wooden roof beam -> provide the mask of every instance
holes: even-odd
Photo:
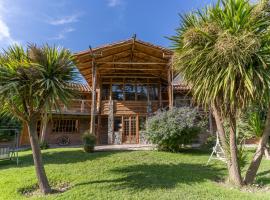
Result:
[[[136,34],[134,34],[133,38],[132,36],[133,41],[132,39],[132,44],[130,56],[130,62],[133,62],[134,52],[136,38]]]

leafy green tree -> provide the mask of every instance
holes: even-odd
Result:
[[[44,113],[49,113],[53,107],[58,107],[58,102],[61,101],[66,104],[73,95],[73,92],[69,89],[68,84],[69,81],[73,81],[76,76],[72,60],[73,59],[71,53],[67,49],[52,47],[45,45],[41,47],[37,47],[36,45],[29,45],[25,51],[22,46],[15,45],[10,47],[1,55],[0,66],[0,99],[1,103],[0,108],[1,112],[11,113],[28,126],[28,129],[31,147],[32,148],[34,164],[39,186],[42,193],[46,194],[51,192],[51,189],[44,168],[37,132],[37,120],[41,118]]]
[[[229,173],[229,181],[234,184],[239,186],[243,184],[241,173],[238,161],[238,151],[236,139],[236,120],[241,111],[247,107],[252,102],[263,104],[268,101],[269,92],[270,40],[269,21],[270,23],[269,6],[267,1],[262,1],[257,4],[251,4],[245,0],[222,0],[202,11],[198,11],[182,17],[181,26],[176,30],[177,34],[170,39],[173,41],[175,52],[174,65],[179,71],[190,85],[194,99],[199,103],[207,107],[211,106],[214,117],[216,122],[222,145],[226,150],[227,165]],[[229,125],[229,132],[228,137],[225,132],[223,123],[226,119]],[[265,132],[270,133],[270,124],[266,125]],[[251,183],[253,180],[245,178],[245,183]],[[228,145],[225,138],[228,138]]]
[[[156,144],[159,150],[177,152],[184,148],[186,144],[191,144],[197,137],[200,132],[204,129],[206,130],[206,123],[205,116],[199,113],[197,109],[188,107],[181,107],[179,108],[174,108],[168,111],[159,111],[153,116],[147,119],[146,136],[151,143]]]

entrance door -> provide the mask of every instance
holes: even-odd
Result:
[[[123,143],[134,144],[138,143],[139,142],[138,131],[138,117],[134,115],[130,115],[132,116],[123,116],[123,133],[122,137]]]

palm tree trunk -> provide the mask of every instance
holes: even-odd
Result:
[[[34,164],[35,165],[35,169],[38,181],[38,184],[40,189],[43,194],[46,194],[51,193],[51,189],[47,178],[42,160],[42,157],[36,130],[36,119],[30,119],[30,121],[28,124],[28,129],[31,147],[32,148]]]
[[[216,124],[218,133],[221,143],[221,144],[226,155],[226,158],[230,158],[229,157],[227,154],[228,144],[227,146],[225,131],[223,126],[223,122],[221,114],[217,106],[215,105],[217,104],[213,104],[212,106],[212,110],[213,114]]]
[[[41,144],[45,142],[48,124],[48,117],[46,113],[45,113],[43,118],[42,121],[42,127],[40,141]]]
[[[267,144],[269,139],[270,133],[270,106],[269,104],[267,117],[263,134],[259,142],[258,146],[251,162],[247,171],[246,175],[244,179],[244,183],[248,185],[253,183],[254,181],[258,170]]]
[[[229,127],[230,136],[229,134],[230,148],[230,152],[231,164],[229,167],[229,181],[233,184],[237,186],[242,186],[242,180],[241,173],[238,160],[238,150],[236,138],[236,120],[235,113],[230,113],[229,116],[229,123],[230,129]]]
[[[242,184],[240,171],[237,158],[237,150],[236,141],[235,128],[230,130],[230,143],[229,148],[227,141],[225,131],[223,124],[223,121],[221,113],[216,104],[215,102],[212,106],[213,115],[216,123],[219,136],[225,155],[227,163],[227,167],[229,172],[229,181],[236,185],[240,186]]]

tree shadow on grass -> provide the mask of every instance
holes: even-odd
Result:
[[[114,190],[118,190],[127,189],[136,191],[140,190],[149,189],[168,189],[176,187],[177,184],[187,184],[189,185],[204,182],[208,180],[215,181],[221,181],[224,176],[225,169],[220,169],[214,168],[210,166],[206,166],[199,164],[179,163],[181,164],[154,164],[140,165],[126,166],[122,168],[117,168],[110,171],[117,176],[122,176],[122,178],[111,179],[103,180],[94,180],[77,184],[76,186],[90,185],[95,184],[100,184],[107,188],[110,187]]]
[[[120,153],[125,151],[118,151],[102,152],[86,153],[81,149],[72,149],[72,150],[68,148],[60,151],[56,149],[54,149],[46,150],[42,152],[42,156],[44,164],[66,164],[75,163],[94,160],[109,156],[115,153]],[[0,171],[1,169],[14,168],[18,168],[22,167],[33,166],[33,161],[32,154],[27,154],[23,155],[19,155],[19,165],[17,166],[15,161],[5,160],[0,160]]]
[[[263,183],[263,185],[267,185],[270,184],[270,170],[264,170],[266,171],[262,171],[257,174],[256,182],[259,183]]]

